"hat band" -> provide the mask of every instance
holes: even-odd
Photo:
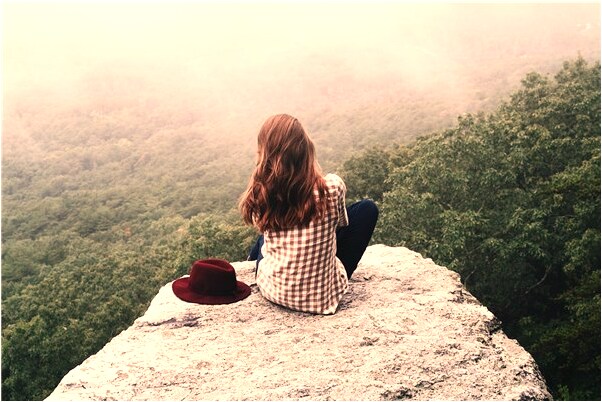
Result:
[[[204,286],[199,287],[197,286],[193,286],[193,282],[189,281],[188,286],[190,290],[195,292],[201,295],[214,296],[230,296],[236,294],[236,286],[232,289],[222,289],[208,288]]]

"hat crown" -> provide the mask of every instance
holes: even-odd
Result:
[[[218,259],[207,259],[195,261],[192,266],[190,272],[190,278],[188,282],[189,288],[195,292],[201,295],[222,296],[231,295],[237,290],[237,283],[235,270],[227,261]]]

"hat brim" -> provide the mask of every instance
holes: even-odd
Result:
[[[175,295],[182,300],[187,302],[194,303],[211,305],[226,304],[237,302],[247,297],[251,294],[251,288],[241,281],[237,281],[236,289],[232,295],[201,295],[188,288],[189,277],[184,277],[176,280],[172,283],[172,289]]]

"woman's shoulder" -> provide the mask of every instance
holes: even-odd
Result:
[[[324,177],[326,183],[328,187],[332,189],[336,189],[340,191],[346,191],[346,186],[342,178],[334,173],[330,173],[325,176]]]

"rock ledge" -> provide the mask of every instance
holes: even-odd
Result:
[[[254,262],[234,263],[239,279],[252,286],[253,292],[246,300],[230,305],[210,306],[184,303],[172,294],[170,283],[161,289],[146,313],[94,355],[66,375],[47,400],[398,400],[402,399],[489,400],[549,400],[551,396],[533,358],[514,340],[509,339],[501,330],[499,320],[462,287],[457,274],[405,248],[375,245],[368,248],[337,313],[331,317],[294,312],[277,306],[263,299],[254,283]]]

